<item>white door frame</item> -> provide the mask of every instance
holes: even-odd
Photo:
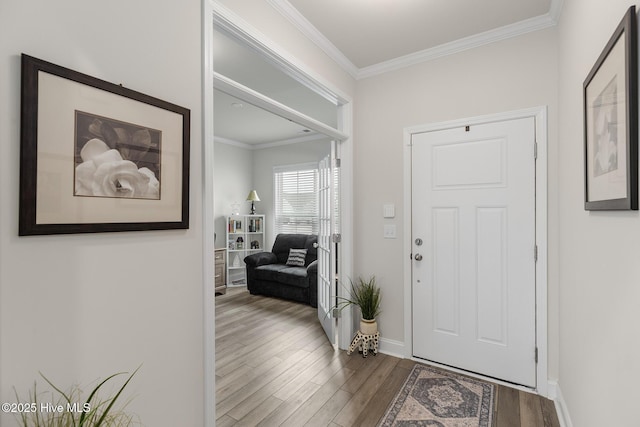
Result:
[[[202,99],[203,129],[203,176],[193,178],[203,180],[203,195],[202,216],[204,237],[203,242],[203,258],[202,262],[204,367],[204,426],[215,427],[215,332],[214,251],[214,194],[213,190],[214,160],[213,144],[214,138],[214,98],[213,34],[214,23],[220,25],[240,36],[242,42],[251,46],[284,72],[326,98],[335,100],[338,105],[338,128],[345,136],[339,146],[338,154],[341,160],[341,192],[340,196],[342,233],[340,260],[340,281],[346,284],[352,275],[353,257],[353,149],[352,136],[353,122],[352,99],[296,59],[228,9],[213,0],[202,0],[202,79],[203,95]],[[339,325],[339,348],[347,349],[354,331],[351,311],[345,310]]]
[[[547,397],[549,393],[548,378],[547,304],[547,144],[547,106],[533,108],[436,123],[420,125],[405,128],[403,137],[404,173],[403,181],[404,185],[404,261],[404,327],[405,357],[413,359],[412,322],[412,289],[411,270],[412,262],[410,258],[412,249],[411,210],[412,203],[411,194],[411,134],[449,129],[469,125],[475,125],[534,116],[537,147],[535,202],[536,210],[536,224],[535,237],[538,250],[538,257],[535,269],[536,273],[536,341],[538,349],[538,363],[536,368],[537,394]]]

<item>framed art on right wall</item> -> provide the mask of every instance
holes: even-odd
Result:
[[[637,31],[635,5],[628,10],[593,67],[584,82],[585,188],[585,210],[638,210],[638,118]]]

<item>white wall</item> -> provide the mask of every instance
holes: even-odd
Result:
[[[240,214],[250,214],[250,202],[246,201],[247,196],[254,186],[254,176],[253,163],[254,151],[249,149],[223,143],[215,142],[214,147],[214,214],[216,239],[215,244],[216,248],[226,248],[226,217],[232,213],[232,205],[237,202]]]
[[[270,250],[275,239],[274,224],[274,199],[273,176],[273,167],[287,165],[314,162],[318,162],[330,152],[330,142],[327,140],[319,140],[261,149],[255,150],[253,159],[254,177],[254,187],[262,200],[256,204],[256,209],[257,213],[266,214],[266,221],[267,225],[265,245],[266,250]]]
[[[201,0],[180,1],[120,0],[98,3],[81,0],[34,1],[3,0],[0,4],[0,192],[0,394],[2,402],[14,402],[13,385],[24,396],[40,370],[63,389],[75,382],[86,386],[110,374],[143,366],[125,394],[135,397],[130,407],[147,426],[203,426],[204,403],[202,268],[202,225],[201,10]],[[17,237],[20,128],[20,56],[22,52],[98,77],[191,109],[190,230],[175,231],[135,232],[85,235]],[[15,425],[11,415],[0,415],[2,426]]]
[[[383,339],[404,342],[404,309],[403,244],[403,228],[411,225],[403,223],[403,128],[410,126],[514,110],[545,105],[549,105],[549,181],[554,184],[556,177],[557,52],[555,28],[521,36],[375,77],[358,81],[355,105],[355,170],[354,175],[355,273],[363,276],[376,275],[382,288],[383,300],[379,325]],[[549,307],[550,375],[557,378],[557,263],[555,259],[558,243],[553,237],[557,229],[557,194],[553,184],[549,189],[550,264]],[[387,223],[397,223],[398,239],[383,239],[383,226]],[[397,207],[395,220],[383,219],[382,208],[384,203],[393,203]]]
[[[559,229],[560,251],[560,385],[574,427],[638,425],[637,408],[640,395],[636,382],[640,375],[640,342],[637,337],[640,320],[640,262],[640,214],[636,212],[588,212],[584,211],[583,84],[584,80],[629,6],[638,3],[618,0],[604,2],[595,0],[565,0],[559,27],[559,160],[560,224]]]

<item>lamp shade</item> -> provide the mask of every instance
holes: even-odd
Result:
[[[257,190],[251,190],[247,197],[246,201],[260,201],[260,199],[256,191]]]

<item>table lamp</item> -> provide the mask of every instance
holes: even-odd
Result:
[[[257,190],[251,190],[247,197],[246,201],[251,201],[251,215],[254,215],[255,213],[255,207],[254,202],[256,201],[260,201],[260,199],[256,191]]]

